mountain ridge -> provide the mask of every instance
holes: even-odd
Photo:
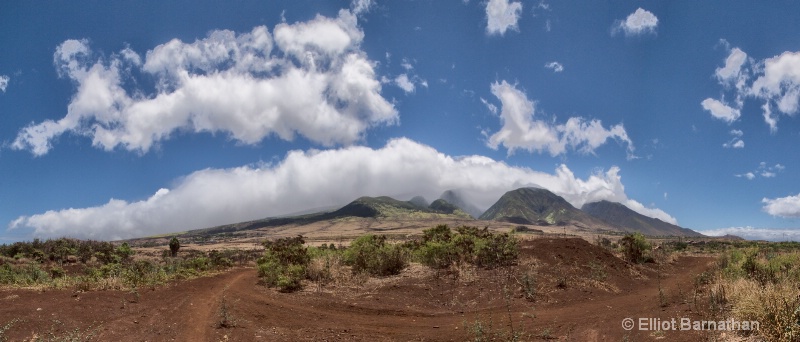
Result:
[[[646,235],[656,236],[663,235],[700,237],[704,235],[693,230],[669,223],[656,218],[649,217],[636,212],[621,203],[603,200],[597,202],[587,203],[582,206],[581,210],[594,217],[609,223],[613,223],[625,231],[630,232],[639,232]]]

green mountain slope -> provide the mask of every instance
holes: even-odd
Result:
[[[606,223],[594,218],[579,210],[562,198],[547,190],[536,188],[521,188],[506,193],[493,205],[482,214],[478,219],[504,221],[522,224],[551,225],[564,225],[573,224],[586,227],[608,228]]]
[[[585,204],[581,210],[594,217],[618,226],[625,231],[634,232],[640,232],[645,235],[660,236],[703,236],[703,235],[690,229],[685,228],[646,216],[640,214],[619,203],[606,201],[599,201]]]
[[[438,199],[429,205],[429,209],[442,213],[457,216],[463,218],[474,218],[469,214],[463,211],[462,209],[451,203],[450,203],[443,199]]]

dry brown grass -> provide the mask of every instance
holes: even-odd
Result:
[[[731,307],[731,313],[739,320],[756,321],[760,322],[760,331],[762,335],[776,341],[795,341],[800,340],[800,326],[797,321],[800,309],[800,294],[798,294],[797,284],[792,282],[769,283],[762,286],[759,282],[749,279],[739,278],[734,280],[726,279],[721,280],[720,286],[724,286],[727,299]]]

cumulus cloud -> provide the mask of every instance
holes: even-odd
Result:
[[[625,20],[617,20],[612,28],[612,36],[618,32],[621,31],[627,36],[635,36],[650,33],[655,33],[658,23],[658,18],[652,13],[639,7],[635,12],[630,14]]]
[[[517,23],[521,14],[523,6],[521,2],[505,0],[489,0],[486,5],[487,27],[487,33],[491,35],[497,34],[504,35],[507,30],[518,30]]]
[[[728,234],[738,236],[748,240],[786,241],[800,241],[800,229],[781,229],[757,228],[749,226],[743,227],[732,227],[700,231],[699,232],[705,235],[712,236],[723,236]]]
[[[564,69],[563,65],[560,63],[556,61],[555,61],[545,64],[545,67],[549,69],[553,70],[553,72],[559,73],[563,71]]]
[[[724,121],[728,123],[731,123],[737,120],[741,115],[740,110],[732,107],[721,101],[711,98],[707,98],[701,102],[701,106],[706,110],[710,112],[713,117]]]
[[[628,157],[632,157],[634,147],[622,124],[615,125],[609,129],[603,127],[601,121],[596,119],[588,120],[581,117],[570,117],[564,125],[536,118],[535,103],[527,98],[526,94],[507,82],[503,80],[500,84],[496,82],[491,86],[491,92],[501,101],[500,117],[502,128],[489,137],[487,144],[491,149],[496,149],[501,145],[506,146],[510,155],[517,149],[522,149],[531,152],[539,152],[548,151],[553,157],[567,152],[568,148],[584,153],[592,153],[610,139],[614,139],[627,146]]]
[[[39,237],[69,236],[98,239],[118,239],[207,227],[285,214],[303,209],[344,204],[360,196],[377,196],[386,195],[403,198],[419,195],[433,199],[447,189],[461,189],[467,200],[485,210],[507,191],[526,186],[543,187],[561,196],[578,208],[588,202],[603,200],[620,202],[640,213],[673,223],[677,220],[660,209],[646,207],[626,196],[618,167],[596,172],[585,179],[577,178],[566,165],[559,166],[551,173],[516,167],[479,155],[456,157],[446,155],[428,146],[403,138],[391,140],[380,149],[357,146],[326,150],[290,151],[280,163],[272,165],[245,166],[229,169],[208,169],[195,172],[180,179],[172,189],[159,189],[148,199],[130,202],[116,198],[96,207],[62,209],[18,218],[9,224],[10,229],[33,229],[33,235]]]
[[[393,105],[381,96],[381,83],[376,79],[373,63],[360,48],[364,35],[351,11],[342,10],[335,19],[319,16],[307,22],[278,24],[271,35],[265,26],[254,27],[250,32],[238,34],[228,30],[211,31],[207,37],[188,43],[174,39],[147,52],[145,60],[128,48],[107,58],[94,58],[87,40],[68,40],[58,46],[54,55],[54,64],[60,76],[71,79],[78,87],[63,118],[30,125],[21,130],[12,145],[15,149],[27,149],[36,155],[47,154],[55,138],[67,132],[90,137],[94,146],[108,151],[118,147],[144,153],[176,132],[220,132],[241,143],[255,144],[272,135],[288,141],[299,135],[322,145],[350,144],[360,140],[370,126],[396,124],[399,115]],[[128,91],[123,87],[134,67],[155,78],[157,93],[146,94],[136,89]]]
[[[0,92],[1,90],[4,94],[5,93],[10,79],[8,76],[4,75],[0,75]]]
[[[800,110],[800,52],[794,52],[786,51],[779,55],[760,61],[755,61],[739,48],[731,48],[723,66],[716,69],[715,76],[721,85],[727,89],[732,89],[736,99],[735,107],[710,98],[703,101],[701,105],[715,117],[722,119],[730,123],[738,119],[746,97],[761,100],[762,115],[771,132],[776,133],[779,115],[795,116]]]
[[[753,83],[749,91],[751,95],[763,100],[765,107],[765,119],[768,115],[766,114],[774,105],[781,113],[793,116],[798,113],[800,98],[800,52],[785,52],[780,55],[766,59],[763,63],[763,73]]]
[[[761,200],[764,205],[762,209],[770,215],[787,218],[796,218],[800,217],[800,195],[793,196],[772,199],[764,198]]]

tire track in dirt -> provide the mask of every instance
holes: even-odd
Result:
[[[139,290],[138,300],[123,302],[122,308],[114,309],[124,311],[124,313],[102,323],[96,336],[99,340],[110,341],[174,340],[179,341],[206,341],[212,336],[215,323],[215,316],[226,287],[241,281],[249,273],[255,273],[254,268],[238,268],[213,276],[194,279],[151,290]],[[133,295],[127,295],[129,300]]]
[[[205,340],[212,335],[212,330],[218,321],[219,317],[215,318],[220,306],[226,291],[230,286],[234,286],[242,280],[249,273],[256,272],[251,268],[246,269],[238,269],[232,272],[227,273],[222,277],[218,278],[204,293],[197,293],[194,301],[189,304],[192,306],[191,314],[186,318],[190,325],[185,328],[183,336],[189,341],[201,341]]]

